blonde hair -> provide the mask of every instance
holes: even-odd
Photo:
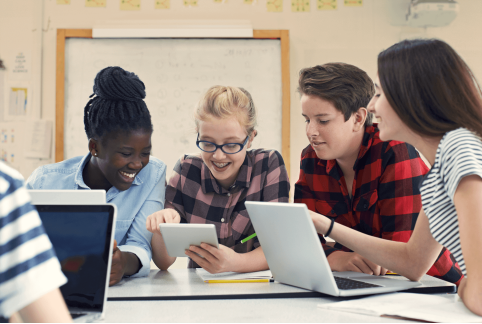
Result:
[[[206,121],[210,116],[225,119],[225,118],[236,117],[241,126],[246,129],[247,134],[251,136],[257,125],[257,118],[255,106],[251,96],[248,91],[242,88],[227,86],[212,86],[199,101],[196,106],[195,115],[196,132],[199,132],[199,121]]]

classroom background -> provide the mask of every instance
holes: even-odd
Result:
[[[403,39],[420,37],[439,38],[453,46],[469,65],[478,80],[482,82],[482,19],[482,0],[457,0],[459,8],[456,18],[446,27],[413,27],[397,24],[410,4],[410,0],[0,0],[0,58],[5,66],[0,72],[0,158],[21,172],[26,179],[37,166],[55,162],[55,130],[57,29],[91,29],[100,21],[134,22],[152,20],[240,20],[249,21],[255,30],[289,30],[289,69],[290,93],[289,144],[290,155],[288,161],[292,190],[299,174],[300,153],[307,144],[304,119],[301,115],[297,85],[298,74],[301,68],[335,61],[353,64],[363,69],[374,79],[376,72],[376,58],[380,51]],[[157,129],[153,136],[153,141],[169,141],[169,134]],[[163,161],[163,152],[158,151],[153,154]],[[83,107],[88,100],[87,96],[77,104]],[[168,176],[174,166],[168,164]],[[85,86],[92,88],[93,80]],[[87,139],[85,139],[85,153],[87,150]],[[152,111],[157,107],[148,107]]]

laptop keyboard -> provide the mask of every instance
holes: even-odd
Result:
[[[72,313],[70,314],[72,318],[73,319],[83,316],[87,315],[87,313]]]
[[[354,289],[370,288],[377,287],[381,287],[383,286],[368,283],[351,279],[347,278],[337,277],[335,275],[335,281],[339,289],[347,290]]]

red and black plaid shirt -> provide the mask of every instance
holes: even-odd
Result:
[[[295,186],[295,203],[305,203],[309,209],[326,216],[335,218],[336,222],[366,234],[394,241],[407,242],[412,234],[417,218],[422,206],[419,187],[423,177],[429,170],[413,146],[402,142],[394,141],[382,142],[379,137],[379,131],[375,124],[366,127],[364,136],[358,157],[354,165],[355,175],[353,185],[354,193],[353,198],[349,197],[343,173],[335,160],[322,160],[317,157],[315,152],[310,145],[304,149],[301,156],[300,176]],[[436,261],[427,274],[458,284],[463,277],[459,267],[451,253],[444,248]],[[336,242],[334,247],[328,246],[324,238],[320,235],[323,247],[327,256],[336,251],[352,251]]]

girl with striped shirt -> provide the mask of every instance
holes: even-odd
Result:
[[[318,232],[330,237],[381,266],[396,272],[412,280],[419,280],[431,266],[444,247],[451,251],[465,276],[457,292],[469,310],[482,316],[482,234],[482,138],[482,92],[470,69],[457,53],[443,41],[432,39],[428,40],[405,40],[378,54],[378,75],[375,86],[377,92],[367,108],[379,118],[380,139],[385,140],[395,140],[407,142],[416,147],[433,166],[422,182],[421,191],[423,209],[420,213],[413,234],[408,243],[389,241],[367,236],[331,221],[320,214],[312,213],[312,218]]]

